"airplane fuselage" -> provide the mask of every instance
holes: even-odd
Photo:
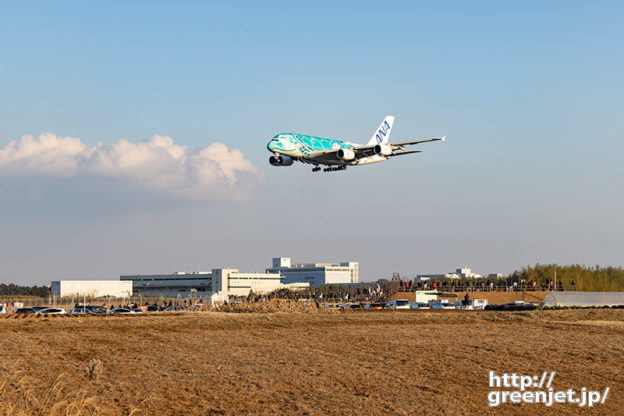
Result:
[[[295,133],[282,133],[275,136],[267,145],[267,149],[275,154],[285,155],[304,163],[330,165],[340,166],[341,165],[359,165],[385,161],[387,158],[381,155],[377,155],[351,160],[339,160],[323,158],[322,153],[328,151],[343,149],[352,149],[359,145],[353,143],[338,140],[306,135]]]

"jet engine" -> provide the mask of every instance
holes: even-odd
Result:
[[[288,166],[292,165],[294,161],[292,157],[281,155],[274,155],[276,156],[271,156],[269,159],[269,163],[273,166]]]
[[[391,147],[387,145],[383,144],[377,144],[373,149],[375,154],[380,154],[386,156],[387,156],[391,155],[393,151]]]
[[[352,160],[355,158],[355,154],[352,150],[346,149],[339,149],[337,153],[337,157],[342,160]]]

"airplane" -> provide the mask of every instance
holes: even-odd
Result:
[[[326,172],[346,170],[347,166],[363,165],[387,160],[391,157],[422,152],[421,150],[406,150],[404,146],[436,141],[445,141],[446,137],[390,143],[388,141],[395,117],[388,114],[365,146],[349,142],[294,133],[282,133],[275,136],[268,142],[267,149],[273,154],[269,159],[269,163],[273,166],[290,166],[296,161],[314,165],[312,171],[317,172],[321,170],[321,165],[328,166],[322,170]]]

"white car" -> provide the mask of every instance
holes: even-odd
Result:
[[[2,305],[0,305],[0,314],[5,314],[7,313],[6,308]]]
[[[488,303],[487,299],[470,299],[466,305],[463,300],[459,300],[455,302],[455,308],[462,310],[484,310]]]
[[[51,308],[47,308],[36,311],[35,314],[66,314],[67,312],[62,308],[57,308],[49,307]]]
[[[395,299],[397,300],[392,300],[386,303],[385,308],[386,309],[410,309],[410,307],[409,300],[405,299]]]

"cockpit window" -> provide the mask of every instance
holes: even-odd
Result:
[[[288,140],[291,138],[292,134],[290,133],[282,133],[275,136],[271,139],[271,141],[275,141]]]

